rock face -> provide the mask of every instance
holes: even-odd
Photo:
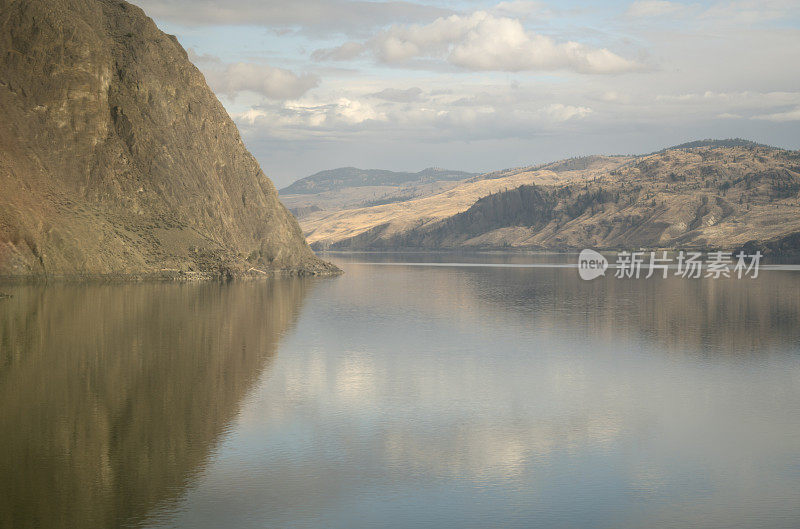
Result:
[[[306,243],[296,221],[279,202],[275,188],[243,144],[236,127],[175,38],[160,31],[141,9],[121,0],[0,0],[0,110],[4,123],[0,131],[0,276],[101,276],[130,277],[172,275],[190,277],[261,275],[284,271],[295,273],[333,273],[337,268],[316,258]]]

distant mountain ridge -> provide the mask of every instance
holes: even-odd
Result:
[[[300,223],[313,247],[336,249],[496,249],[509,248],[553,250],[649,248],[733,249],[745,247],[781,252],[800,251],[800,153],[739,139],[690,142],[647,155],[611,157],[581,157],[533,167],[499,171],[461,182],[444,192],[403,203],[330,212],[319,212]]]
[[[310,200],[299,201],[299,197],[314,197],[314,201],[321,209],[299,219],[310,243],[320,248],[346,240],[374,227],[385,225],[381,237],[414,228],[464,211],[479,199],[488,195],[535,182],[555,185],[598,178],[635,158],[624,156],[592,156],[562,163],[548,164],[557,170],[551,170],[544,166],[526,167],[498,171],[455,182],[440,182],[434,185],[388,188],[378,188],[376,198],[385,195],[388,200],[374,200],[364,201],[364,193],[347,202],[340,200],[336,204],[327,192],[316,195],[299,195],[281,198],[295,206],[307,205]],[[350,188],[350,192],[358,189],[374,190],[373,188]],[[333,194],[341,195],[349,190],[344,190]]]
[[[418,172],[404,172],[376,169],[363,169],[352,167],[345,167],[322,171],[296,181],[278,192],[283,195],[298,194],[315,194],[324,192],[335,191],[351,187],[380,186],[399,186],[413,182],[418,183],[437,181],[452,181],[463,180],[475,176],[476,173],[435,168],[427,168]]]
[[[669,150],[690,149],[701,147],[748,147],[746,148],[760,147],[770,149],[779,149],[770,145],[764,144],[741,138],[730,138],[728,139],[706,139],[687,142],[670,147],[665,148],[649,154],[656,154],[665,152]]]

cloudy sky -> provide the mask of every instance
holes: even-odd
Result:
[[[316,171],[343,166],[413,170],[434,166],[481,172],[595,153],[640,153],[695,139],[741,137],[789,148],[800,148],[800,2],[793,0],[682,2],[663,0],[615,1],[511,1],[230,0],[135,0],[164,30],[177,36],[241,129],[247,145],[279,187]]]

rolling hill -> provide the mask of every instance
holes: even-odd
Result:
[[[455,181],[462,180],[476,175],[472,173],[435,168],[428,168],[415,173],[373,169],[361,169],[353,167],[347,167],[322,171],[296,181],[290,185],[280,190],[281,195],[306,194],[315,194],[330,191],[337,191],[345,188],[360,187],[390,187],[413,183],[419,184],[437,181]]]
[[[747,245],[786,250],[792,249],[800,228],[800,153],[738,140],[705,141],[668,148],[649,155],[630,157],[592,157],[561,161],[528,170],[519,169],[475,177],[443,193],[400,204],[346,210],[328,214],[316,213],[302,223],[310,242],[318,248],[345,249],[382,249],[423,248],[427,249],[498,248],[569,250],[589,247],[601,249],[638,248],[736,248]]]

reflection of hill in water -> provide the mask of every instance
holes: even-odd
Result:
[[[156,506],[177,498],[194,475],[200,472],[221,434],[237,412],[241,401],[275,353],[278,339],[295,318],[308,284],[298,279],[265,283],[182,285],[66,286],[15,289],[13,299],[4,301],[0,332],[0,527],[111,527],[139,522]]]
[[[474,282],[475,297],[508,307],[523,307],[526,299],[534,299],[532,324],[561,331],[566,328],[612,342],[619,342],[623,336],[631,340],[646,339],[675,351],[693,350],[737,354],[753,352],[763,348],[800,342],[800,282],[795,272],[764,272],[756,279],[707,279],[697,280],[677,278],[615,279],[611,270],[607,277],[588,282],[579,279],[575,269],[553,269],[530,272],[529,289],[519,289],[519,271],[500,271],[488,290],[485,282]]]
[[[384,274],[380,282],[390,289],[394,285],[415,285],[402,301],[433,317],[442,317],[472,325],[516,317],[519,324],[544,335],[568,332],[614,342],[646,339],[675,350],[713,350],[732,354],[756,351],[760,348],[800,342],[800,273],[787,271],[762,271],[757,279],[686,279],[673,277],[632,280],[613,278],[614,270],[609,270],[606,277],[588,281],[581,280],[575,268],[499,268],[438,266],[421,268],[389,267],[379,265],[361,269],[371,274]],[[373,297],[371,285],[366,283],[347,288],[348,300],[359,305],[368,302],[383,303],[380,297]],[[494,260],[499,264],[531,264],[531,259],[524,256],[499,256]],[[352,261],[384,260],[386,255],[356,255]],[[547,256],[550,262],[573,263],[567,256]],[[422,256],[416,255],[410,261],[437,260],[440,255]],[[387,257],[398,262],[404,257],[400,254]]]

